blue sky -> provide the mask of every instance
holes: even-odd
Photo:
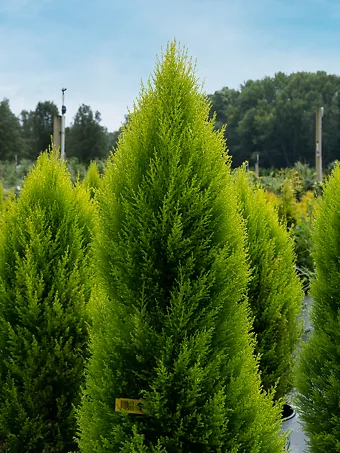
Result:
[[[153,70],[157,55],[173,37],[187,47],[190,55],[197,60],[198,76],[204,81],[205,91],[211,93],[225,86],[236,88],[247,79],[257,79],[281,71],[289,73],[301,70],[310,71],[322,70],[340,75],[340,0],[122,0],[0,0],[0,98],[9,97],[12,110],[18,115],[22,109],[34,109],[38,101],[53,100],[60,108],[62,87],[66,86],[67,123],[71,122],[78,107],[84,102],[102,113],[102,123],[110,130],[117,130],[139,93],[141,80],[146,81]]]

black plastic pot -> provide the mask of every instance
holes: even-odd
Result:
[[[282,423],[286,422],[296,416],[296,412],[292,406],[286,403],[286,404],[283,405],[282,418]],[[290,448],[291,441],[290,440],[290,434],[286,442],[285,451],[288,452]]]
[[[282,414],[282,422],[287,421],[293,418],[296,414],[296,413],[293,407],[290,405],[286,403],[285,405],[284,403]]]

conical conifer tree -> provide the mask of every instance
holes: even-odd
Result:
[[[312,234],[314,243],[314,254],[316,277],[311,286],[311,293],[313,300],[311,322],[313,329],[299,356],[299,364],[297,370],[298,407],[305,431],[310,440],[310,449],[311,453],[340,452],[340,317],[340,273],[339,269],[340,257],[340,167],[337,166],[326,185],[324,195]]]
[[[88,337],[85,310],[90,291],[88,249],[92,235],[91,218],[93,213],[87,192],[79,187],[73,188],[66,166],[54,151],[40,155],[35,167],[25,180],[24,187],[18,201],[12,202],[4,214],[0,235],[0,443],[0,450],[6,452],[68,452],[75,448],[74,439],[76,426],[74,407],[79,402],[80,388],[84,374],[84,362]]]
[[[236,186],[240,204],[241,213],[245,223],[247,252],[252,275],[249,284],[248,298],[253,318],[253,325],[257,341],[256,351],[260,354],[260,368],[263,385],[266,390],[275,389],[275,398],[285,398],[293,386],[293,367],[294,363],[293,354],[297,347],[297,343],[302,333],[302,326],[298,320],[298,316],[302,308],[302,302],[304,295],[301,283],[296,273],[295,267],[294,244],[285,227],[279,223],[278,216],[274,209],[266,200],[264,190],[258,187],[252,186],[244,169],[238,169],[235,174]]]
[[[272,399],[261,392],[259,375],[253,353],[253,340],[249,333],[248,307],[244,298],[248,276],[241,219],[237,211],[235,191],[232,184],[223,133],[214,130],[214,121],[209,121],[209,104],[196,81],[193,67],[185,52],[172,43],[160,61],[148,86],[144,88],[128,124],[120,137],[117,151],[109,161],[98,198],[100,212],[97,238],[94,247],[97,277],[91,305],[93,317],[90,346],[91,356],[87,370],[86,388],[79,414],[81,452],[98,452],[282,452],[284,440],[279,434],[279,408],[273,406]],[[142,400],[142,415],[114,411],[117,397]]]

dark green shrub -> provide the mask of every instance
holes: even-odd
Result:
[[[316,277],[311,286],[311,294],[314,301],[311,316],[313,330],[307,343],[303,345],[297,370],[297,388],[299,392],[297,399],[304,428],[310,440],[310,451],[314,453],[339,452],[340,448],[340,343],[339,313],[340,307],[340,270],[339,266],[340,258],[340,167],[337,165],[326,186],[312,234],[314,243],[314,253]]]
[[[296,268],[304,289],[304,293],[308,294],[310,287],[310,282],[313,276],[314,272],[314,264],[311,252],[313,247],[312,236],[312,227],[310,222],[306,219],[301,217],[302,218],[297,219],[297,223],[294,226],[291,231],[295,244],[295,249],[297,257],[296,264]]]
[[[266,390],[275,388],[276,399],[285,397],[292,387],[293,355],[302,332],[301,326],[297,318],[302,308],[303,292],[301,283],[295,270],[294,242],[285,229],[284,225],[280,224],[277,214],[271,204],[267,202],[263,189],[251,185],[244,170],[240,169],[236,173],[236,186],[240,202],[240,210],[245,222],[247,251],[252,275],[249,286],[248,298],[254,320],[253,325],[257,340],[257,351],[260,355],[260,367],[263,385]]]
[[[208,120],[210,106],[196,81],[193,68],[185,53],[178,52],[175,44],[171,44],[157,66],[152,82],[143,90],[134,112],[120,136],[117,153],[109,162],[98,197],[100,214],[95,250],[97,277],[91,305],[93,318],[90,347],[92,355],[88,364],[86,388],[79,414],[81,452],[96,452],[282,452],[284,440],[279,433],[280,407],[273,407],[272,398],[260,392],[260,381],[253,353],[253,339],[249,334],[248,307],[244,299],[248,276],[244,247],[244,234],[237,209],[235,192],[226,159],[226,153],[223,131],[215,131],[214,122]],[[137,415],[115,412],[115,398],[142,398],[144,414]]]
[[[64,164],[53,151],[40,156],[35,167],[26,179],[20,198],[16,201],[11,202],[3,217],[0,241],[0,445],[4,452],[68,452],[73,448],[76,425],[73,406],[78,404],[80,396],[80,386],[83,380],[84,357],[88,338],[85,309],[90,290],[88,248],[91,237],[90,222],[92,211],[87,192],[79,187],[73,189],[69,174]]]

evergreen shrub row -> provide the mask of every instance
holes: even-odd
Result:
[[[250,185],[245,172],[232,173],[223,133],[216,130],[214,118],[209,119],[210,105],[195,77],[195,68],[185,52],[173,41],[158,62],[154,74],[142,91],[119,139],[117,152],[110,157],[102,179],[93,163],[84,182],[73,184],[66,166],[55,151],[43,153],[26,179],[20,197],[10,202],[0,221],[0,451],[9,452],[123,452],[252,452],[283,452],[286,436],[281,433],[281,407],[292,385],[293,352],[301,332],[297,317],[301,308],[302,290],[295,273],[292,241],[265,198],[263,191]],[[140,399],[142,412],[138,415],[116,410],[116,398]]]

